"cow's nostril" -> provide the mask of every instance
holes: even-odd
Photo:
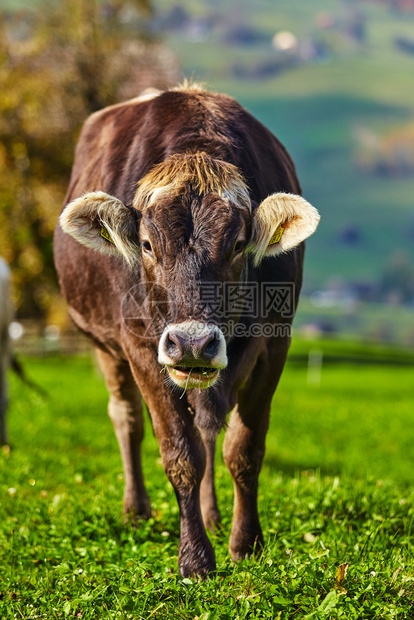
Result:
[[[209,341],[205,344],[203,352],[204,356],[211,359],[215,357],[217,354],[219,349],[220,343],[219,337],[218,339],[215,334],[214,334]]]
[[[181,357],[183,352],[182,348],[182,344],[178,335],[171,331],[167,336],[164,346],[165,350],[167,354],[171,359],[176,360]]]

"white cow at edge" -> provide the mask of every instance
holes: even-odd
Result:
[[[10,272],[8,267],[4,260],[0,256],[0,444],[7,444],[6,414],[7,402],[7,389],[6,374],[10,359],[9,326],[12,319],[12,307],[10,299]]]

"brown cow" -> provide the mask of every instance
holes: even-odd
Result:
[[[258,477],[264,453],[271,401],[283,368],[290,341],[289,329],[301,286],[304,247],[301,242],[315,231],[319,218],[317,211],[300,196],[300,188],[291,159],[277,138],[227,95],[208,93],[196,85],[188,85],[110,107],[89,117],[80,136],[65,206],[55,233],[55,260],[62,288],[75,324],[94,341],[110,394],[109,411],[120,446],[125,473],[124,512],[146,518],[152,513],[142,477],[140,447],[143,434],[141,394],[147,404],[160,448],[163,465],[178,500],[181,524],[178,565],[182,575],[204,575],[215,568],[215,556],[204,527],[214,528],[221,521],[214,488],[214,457],[216,437],[231,412],[224,444],[224,459],[234,480],[235,500],[230,549],[233,559],[243,558],[264,543],[257,510]]]

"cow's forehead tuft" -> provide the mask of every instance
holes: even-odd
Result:
[[[142,211],[147,209],[159,201],[181,195],[190,189],[199,193],[200,196],[213,192],[218,194],[222,199],[237,206],[251,210],[251,204],[248,189],[237,167],[231,164],[212,157],[202,152],[197,153],[175,154],[153,167],[151,171],[139,182],[137,191],[134,200],[134,207]]]

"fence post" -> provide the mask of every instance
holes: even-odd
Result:
[[[308,362],[307,379],[307,385],[320,386],[321,382],[321,378],[323,359],[323,351],[319,349],[311,349],[309,352]]]

